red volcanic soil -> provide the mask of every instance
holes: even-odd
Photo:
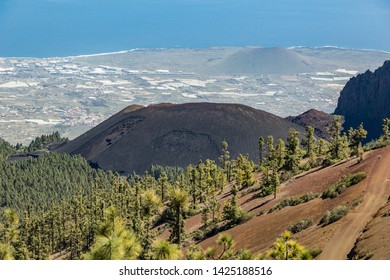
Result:
[[[286,230],[291,225],[302,219],[313,219],[313,225],[292,237],[309,249],[317,248],[323,250],[317,259],[347,259],[348,255],[352,258],[369,254],[371,258],[390,259],[389,240],[390,217],[384,217],[383,214],[389,211],[390,206],[387,202],[390,194],[390,168],[390,146],[378,150],[367,152],[364,161],[359,164],[356,158],[347,160],[329,167],[320,169],[314,169],[299,175],[281,186],[276,199],[271,195],[264,198],[252,199],[253,193],[242,196],[239,201],[242,208],[254,214],[254,218],[225,232],[233,236],[235,243],[235,248],[243,248],[248,249],[255,253],[264,253],[270,249],[276,238]],[[359,183],[352,186],[335,198],[331,199],[318,198],[296,206],[291,206],[268,214],[270,209],[286,197],[303,195],[311,192],[316,193],[321,193],[330,185],[338,181],[342,176],[361,171],[367,172],[367,178]],[[351,208],[348,214],[335,223],[325,226],[318,223],[325,212],[339,205],[345,205]],[[185,226],[187,233],[192,232],[200,227],[202,223],[200,214],[187,219]],[[218,234],[198,243],[201,247],[206,248],[214,245]],[[221,205],[229,198],[228,186],[225,193],[220,196]],[[355,201],[360,201],[359,205],[351,206]]]

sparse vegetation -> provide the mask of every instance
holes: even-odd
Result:
[[[305,203],[311,200],[319,197],[319,194],[315,193],[310,193],[299,196],[289,197],[288,197],[284,199],[279,203],[273,207],[269,210],[269,213],[271,213],[275,211],[280,210],[286,207],[290,206],[294,206],[298,205],[302,203]]]
[[[236,204],[232,202],[228,202],[224,207],[223,211],[223,215],[224,217],[228,222],[231,227],[240,224],[253,218],[253,215],[249,213],[244,210],[239,206]]]
[[[281,182],[284,182],[292,180],[292,179],[294,176],[291,172],[287,171],[283,171],[281,174],[280,179]]]
[[[315,258],[321,254],[322,252],[323,251],[319,248],[312,248],[314,249],[310,249],[309,252],[313,258]]]
[[[359,173],[352,174],[342,177],[342,179],[338,182],[330,186],[323,192],[322,197],[322,198],[326,199],[327,198],[334,198],[336,197],[348,188],[360,182],[366,178],[367,174],[364,172],[357,172]]]
[[[261,186],[255,186],[250,188],[249,188],[242,191],[240,195],[242,197],[246,195],[260,190],[261,188]]]
[[[389,145],[390,145],[390,120],[389,118],[385,118],[383,121],[382,128],[382,134],[378,141],[377,142],[378,147],[383,147]]]
[[[249,250],[245,249],[241,249],[237,250],[234,248],[235,242],[232,236],[226,233],[224,233],[219,235],[216,241],[217,246],[221,248],[221,253],[217,254],[217,249],[214,247],[210,247],[204,250],[198,245],[191,245],[187,252],[187,259],[192,260],[205,260],[209,259],[216,260],[245,260],[264,259],[263,254],[255,255]]]
[[[327,211],[323,216],[320,221],[320,225],[321,224],[324,226],[331,224],[339,220],[343,217],[349,212],[349,208],[346,206],[338,206],[329,211]]]
[[[363,202],[363,197],[359,198],[358,198],[352,201],[351,206],[351,208],[353,208],[357,206]]]
[[[313,221],[310,219],[304,219],[300,220],[296,223],[289,226],[288,230],[295,234],[309,227],[313,224]]]

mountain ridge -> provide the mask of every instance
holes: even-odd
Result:
[[[373,72],[369,70],[350,79],[341,92],[335,112],[335,114],[343,115],[345,118],[345,129],[349,129],[349,127],[357,127],[362,121],[368,132],[368,140],[377,139],[381,134],[381,127],[383,119],[390,117],[390,60],[384,62],[384,64]]]

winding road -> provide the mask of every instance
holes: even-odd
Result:
[[[352,249],[357,239],[358,239],[365,227],[379,210],[387,201],[390,194],[390,154],[388,151],[384,151],[385,153],[378,157],[376,161],[371,168],[370,175],[366,183],[367,184],[364,199],[362,203],[354,209],[349,212],[345,217],[341,219],[337,228],[319,256],[318,259],[327,260],[346,260],[348,254]]]

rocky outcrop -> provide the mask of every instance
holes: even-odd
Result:
[[[383,119],[390,117],[390,61],[386,61],[383,66],[372,72],[368,70],[364,73],[350,79],[340,94],[335,114],[343,115],[345,118],[344,128],[357,127],[362,121],[368,132],[367,140],[376,139],[381,135],[381,127]]]

